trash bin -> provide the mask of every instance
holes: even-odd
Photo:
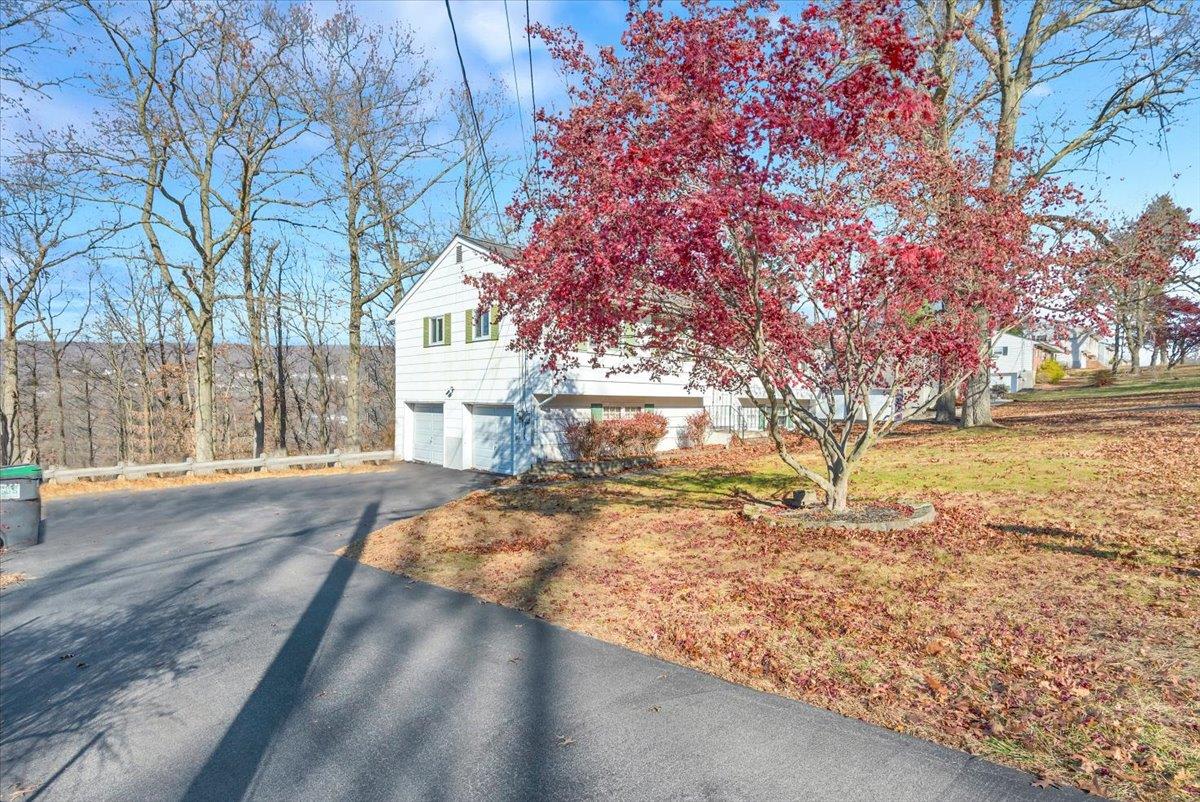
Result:
[[[39,543],[41,524],[41,501],[39,488],[43,471],[36,465],[13,465],[0,467],[0,546],[7,548],[18,548]]]

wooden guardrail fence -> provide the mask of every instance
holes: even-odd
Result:
[[[370,452],[321,454],[315,455],[265,455],[259,458],[230,459],[199,462],[189,459],[183,462],[154,464],[121,463],[108,467],[74,468],[62,468],[51,466],[43,471],[44,480],[48,482],[65,483],[81,479],[127,479],[176,474],[199,475],[227,471],[274,470],[306,466],[350,466],[373,462],[386,462],[394,460],[394,451],[387,450]]]

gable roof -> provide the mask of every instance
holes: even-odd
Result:
[[[408,299],[416,292],[435,268],[448,254],[453,247],[460,242],[477,251],[506,258],[513,258],[519,253],[518,249],[513,246],[459,233],[454,235],[431,262],[429,266],[418,279],[401,298],[385,319],[390,322],[394,320],[395,316]]]
[[[514,258],[518,255],[519,251],[516,247],[506,244],[464,234],[459,234],[454,238],[463,240],[466,243],[474,246],[478,249],[484,250],[509,259]]]

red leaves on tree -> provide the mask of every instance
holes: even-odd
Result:
[[[552,369],[574,363],[580,341],[589,341],[594,361],[622,348],[632,327],[641,346],[617,371],[688,372],[695,383],[760,395],[769,386],[790,410],[803,393],[864,406],[871,387],[903,396],[943,375],[965,375],[980,364],[979,319],[1013,321],[1045,273],[1028,267],[1046,262],[1030,233],[1029,194],[991,192],[984,160],[937,150],[927,76],[917,66],[921,44],[908,35],[895,0],[844,0],[829,6],[808,6],[798,19],[767,17],[768,3],[742,2],[728,7],[689,2],[678,16],[655,7],[630,13],[621,54],[608,49],[591,59],[571,31],[537,29],[555,58],[574,77],[572,110],[560,116],[542,115],[543,164],[515,213],[531,223],[531,240],[503,276],[484,281],[486,295],[514,314],[520,346],[542,354]]]

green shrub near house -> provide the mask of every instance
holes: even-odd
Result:
[[[1058,384],[1066,375],[1066,369],[1056,359],[1046,359],[1040,365],[1037,372],[1037,381],[1041,383]]]

